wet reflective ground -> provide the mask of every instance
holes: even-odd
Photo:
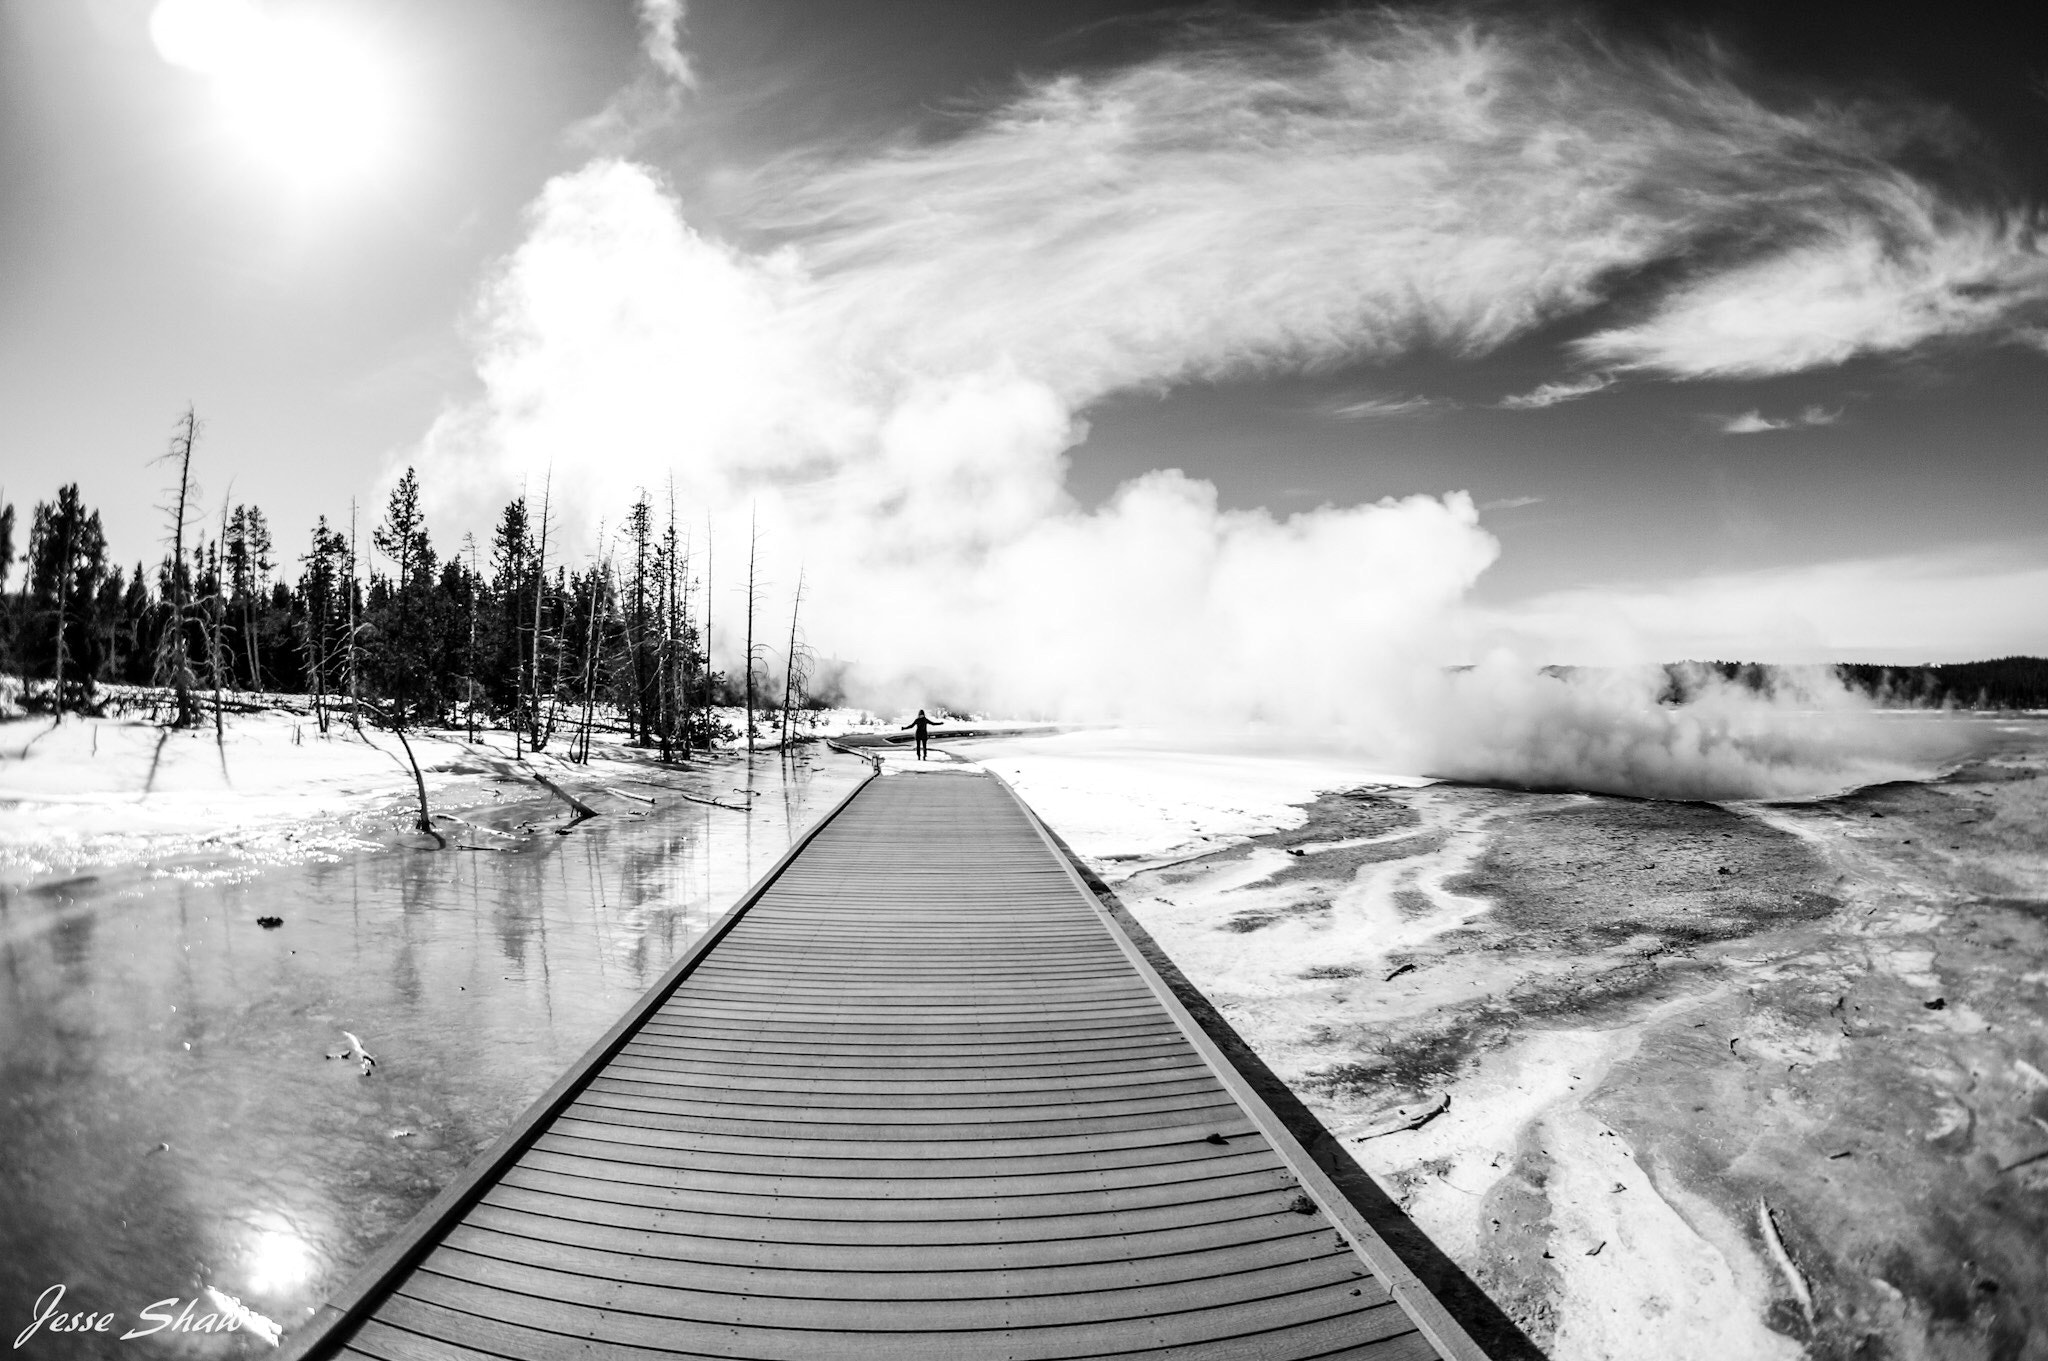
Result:
[[[748,783],[757,791],[751,816],[640,787],[655,806],[608,800],[604,815],[558,837],[559,804],[502,804],[463,814],[477,820],[441,852],[392,844],[328,862],[247,871],[190,862],[0,898],[0,1345],[15,1343],[50,1286],[66,1286],[61,1310],[114,1314],[111,1331],[86,1336],[38,1328],[16,1354],[35,1357],[252,1354],[269,1349],[245,1334],[194,1333],[212,1286],[291,1329],[548,1086],[805,827],[867,773],[861,761],[822,753],[715,767],[701,790],[729,801]],[[199,1300],[185,1327],[121,1344],[148,1305]],[[350,1056],[348,1031],[376,1058],[372,1072]]]

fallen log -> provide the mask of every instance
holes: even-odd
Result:
[[[581,801],[545,776],[535,771],[531,775],[538,783],[569,806],[574,814],[566,825],[556,830],[557,834],[566,834],[583,821],[598,816],[598,812]]]

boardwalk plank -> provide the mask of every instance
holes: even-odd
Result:
[[[768,1242],[717,1236],[699,1222],[689,1231],[634,1227],[583,1215],[586,1203],[563,1202],[532,1194],[515,1206],[494,1192],[449,1239],[472,1228],[644,1257],[776,1270],[822,1272],[953,1272],[963,1278],[960,1293],[988,1293],[971,1282],[977,1274],[1041,1272],[1108,1265],[1111,1272],[1196,1272],[1197,1264],[1239,1252],[1282,1251],[1304,1255],[1343,1250],[1343,1237],[1327,1227],[1305,1226],[1301,1216],[1280,1214],[1158,1231],[1091,1238],[985,1244]],[[543,1212],[564,1207],[575,1212],[575,1218]]]
[[[1011,1356],[999,1333],[993,1341],[979,1343],[973,1334],[940,1334],[935,1337],[912,1337],[883,1333],[857,1333],[747,1340],[761,1348],[740,1350],[737,1338],[709,1350],[677,1344],[659,1348],[612,1344],[594,1352],[582,1338],[399,1298],[391,1311],[395,1319],[412,1328],[459,1332],[475,1341],[478,1351],[424,1349],[382,1350],[394,1346],[444,1346],[419,1333],[381,1322],[365,1341],[390,1361],[443,1361],[447,1358],[486,1355],[521,1361],[557,1361],[566,1356],[602,1355],[610,1361],[666,1361],[701,1357],[802,1356],[828,1361],[951,1361],[976,1355]],[[1114,1351],[1092,1350],[1040,1353],[1052,1357],[1114,1357],[1122,1361],[1316,1361],[1335,1356],[1362,1356],[1374,1361],[1406,1361],[1434,1355],[1433,1350],[1356,1350],[1360,1347],[1397,1346],[1416,1334],[1375,1329],[1374,1341],[1361,1343],[1349,1319],[1342,1316],[1285,1332],[1261,1331],[1218,1337],[1198,1344],[1168,1348],[1142,1347]]]
[[[951,1273],[833,1273],[754,1271],[722,1273],[706,1267],[560,1248],[547,1266],[443,1245],[425,1263],[422,1271],[473,1286],[537,1297],[572,1306],[747,1328],[825,1330],[865,1317],[888,1329],[914,1316],[918,1331],[955,1331],[987,1326],[993,1318],[1006,1328],[1047,1328],[1150,1320],[1172,1314],[1238,1305],[1278,1312],[1332,1312],[1352,1302],[1347,1293],[1367,1277],[1363,1265],[1347,1251],[1264,1265],[1254,1263],[1215,1276],[1147,1285],[1126,1285],[1099,1268],[1083,1272],[1067,1289],[1046,1293],[949,1294],[930,1282]]]
[[[981,1215],[965,1212],[949,1216],[896,1213],[901,1207],[885,1202],[864,1215],[846,1202],[816,1201],[793,1203],[780,1199],[710,1194],[659,1183],[657,1178],[622,1180],[582,1175],[571,1165],[512,1169],[500,1188],[544,1192],[576,1207],[570,1212],[659,1230],[664,1224],[694,1224],[693,1232],[763,1237],[765,1212],[774,1211],[773,1241],[794,1243],[955,1244],[1051,1241],[1184,1230],[1221,1222],[1252,1220],[1289,1212],[1295,1193],[1283,1179],[1224,1190],[1203,1199],[1180,1198],[1153,1205],[1099,1206],[1076,1214],[1039,1206],[1043,1213],[996,1216],[994,1203],[984,1203]]]
[[[644,1361],[698,1357],[897,1361],[1126,1357],[1133,1361],[1297,1361],[1338,1356],[1393,1361],[1447,1355],[1418,1326],[1413,1294],[1390,1293],[1360,1251],[1360,1230],[1308,1189],[1319,1176],[1188,1023],[1005,786],[982,775],[947,773],[875,780],[826,822],[729,916],[505,1156],[318,1334],[323,1353],[400,1361],[585,1356]]]
[[[998,1354],[1020,1361],[1048,1361],[1199,1344],[1226,1330],[1258,1334],[1343,1320],[1353,1330],[1349,1342],[1406,1331],[1412,1326],[1395,1304],[1356,1309],[1357,1300],[1340,1290],[1320,1289],[1155,1317],[1041,1326],[1011,1325],[998,1314],[984,1328],[907,1329],[903,1322],[922,1313],[895,1302],[844,1305],[826,1328],[802,1329],[740,1322],[748,1302],[733,1298],[725,1310],[702,1309],[713,1318],[645,1314],[621,1308],[528,1294],[421,1270],[409,1277],[398,1299],[460,1312],[472,1319],[497,1320],[612,1345],[688,1349],[722,1355],[886,1356],[952,1361],[966,1355]],[[693,1306],[710,1302],[691,1297]]]

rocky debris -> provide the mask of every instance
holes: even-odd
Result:
[[[339,1051],[326,1054],[326,1058],[332,1060],[336,1059],[351,1060],[360,1063],[361,1076],[368,1076],[377,1063],[376,1058],[368,1052],[359,1037],[353,1033],[343,1030],[343,1034],[348,1042],[346,1046]]]
[[[1353,1141],[1358,1142],[1421,1127],[1448,1109],[1450,1098],[1447,1091],[1420,1102],[1396,1107],[1389,1112],[1384,1112],[1362,1132],[1353,1136]]]

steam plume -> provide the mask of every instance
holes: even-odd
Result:
[[[800,551],[820,583],[808,630],[822,651],[856,659],[865,698],[917,697],[1057,715],[1310,725],[1435,770],[1574,784],[1679,791],[1798,792],[1848,775],[1865,732],[1837,724],[1793,741],[1732,697],[1679,719],[1630,687],[1558,684],[1525,692],[1502,666],[1442,681],[1475,643],[1464,597],[1498,551],[1462,492],[1278,516],[1220,510],[1212,487],[1167,469],[1133,480],[1093,514],[1072,505],[1063,478],[1091,402],[1119,390],[1388,358],[1424,345],[1475,354],[1600,302],[1646,264],[1688,262],[1634,322],[1583,338],[1578,349],[1605,367],[1679,375],[1783,371],[1943,337],[2018,334],[2048,291],[2032,232],[1953,205],[1893,162],[1914,142],[1953,135],[1936,113],[1766,108],[1710,62],[1682,66],[1538,25],[1382,14],[1228,31],[1119,72],[1034,84],[965,132],[848,161],[802,163],[765,182],[760,222],[791,243],[761,251],[704,237],[657,172],[608,158],[550,182],[533,207],[527,236],[484,289],[478,366],[485,396],[436,422],[421,456],[469,497],[502,495],[548,467],[574,471],[568,522],[588,522],[673,473],[685,504],[761,519],[789,577]],[[1548,385],[1507,406],[1540,407],[1606,386],[1601,375]],[[1805,306],[1748,307],[1796,276]]]

